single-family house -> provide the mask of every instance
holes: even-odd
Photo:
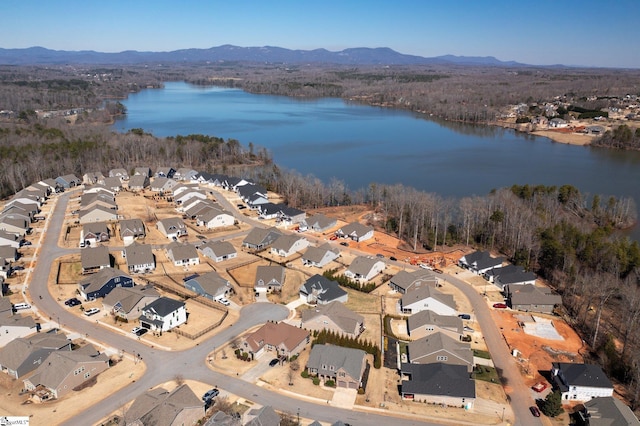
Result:
[[[565,120],[558,117],[556,117],[548,121],[548,123],[549,127],[554,128],[564,128],[568,127],[568,122]]]
[[[269,228],[253,228],[245,238],[242,243],[242,246],[252,250],[261,250],[271,245],[276,239],[282,235],[280,231],[274,227]]]
[[[240,187],[249,184],[250,184],[254,183],[249,180],[243,178],[231,176],[232,177],[227,177],[227,179],[223,182],[222,187],[227,190],[230,191],[237,192],[239,188]]]
[[[118,177],[106,177],[104,180],[104,186],[109,189],[115,192],[118,192],[122,190],[122,180]]]
[[[352,311],[339,302],[334,301],[325,305],[318,305],[314,308],[308,309],[301,312],[301,327],[313,331],[329,330],[338,334],[342,334],[353,337],[358,337],[364,330],[364,317],[361,315]]]
[[[176,171],[174,168],[170,167],[160,167],[156,170],[155,177],[160,178],[172,178],[174,175]]]
[[[123,287],[114,288],[110,293],[105,296],[102,302],[104,310],[120,318],[129,322],[133,322],[138,320],[143,308],[160,297],[159,292],[151,285],[145,286]]]
[[[165,236],[169,239],[177,240],[179,238],[187,235],[187,228],[185,224],[182,219],[175,217],[171,217],[169,218],[162,219],[157,222],[157,229]]]
[[[7,374],[14,379],[18,379],[30,373],[43,363],[48,355],[53,351],[64,350],[71,351],[72,343],[64,334],[43,333],[34,335],[26,338],[17,338],[0,348],[0,371]]]
[[[182,244],[174,241],[167,246],[167,255],[169,259],[173,262],[175,266],[182,266],[197,265],[200,263],[198,254],[197,250],[194,245],[186,243]]]
[[[6,260],[10,262],[13,262],[18,260],[19,256],[18,250],[16,248],[9,245],[0,245],[0,258],[4,258]]]
[[[122,182],[126,181],[130,179],[128,172],[123,168],[114,168],[116,169],[111,169],[109,172],[109,177],[115,177],[119,178],[121,182]]]
[[[124,245],[129,245],[133,243],[136,239],[140,238],[144,238],[146,235],[145,227],[141,219],[133,218],[135,219],[125,219],[119,221],[120,232],[120,236],[123,241]]]
[[[207,199],[207,196],[205,192],[199,189],[195,188],[188,188],[185,190],[181,191],[176,195],[173,196],[174,202],[179,205],[191,199],[196,198],[203,200]]]
[[[409,291],[401,297],[399,304],[399,312],[405,314],[414,314],[421,311],[430,310],[440,315],[457,315],[456,306],[453,296],[449,294],[444,294],[436,289],[428,286],[425,286]]]
[[[407,330],[412,340],[417,340],[435,333],[442,333],[454,339],[460,339],[463,333],[463,324],[462,319],[457,316],[449,315],[440,315],[430,310],[426,310],[415,313],[407,318]]]
[[[553,313],[555,307],[562,304],[562,299],[560,295],[554,294],[550,288],[544,287],[539,287],[532,284],[524,285],[510,285],[506,286],[506,293],[508,302],[512,309],[530,312]]]
[[[349,278],[359,281],[370,281],[377,275],[384,271],[386,264],[379,259],[365,256],[357,256],[352,262],[345,272],[344,275]]]
[[[353,222],[339,228],[335,233],[337,237],[344,238],[349,238],[357,242],[364,241],[373,238],[374,232],[374,228],[370,226],[364,225],[358,222]]]
[[[280,292],[284,283],[285,273],[285,268],[279,265],[271,265],[269,266],[261,265],[256,268],[256,277],[254,287],[255,291],[268,293],[273,292]]]
[[[182,181],[190,181],[199,173],[195,170],[190,168],[178,168],[174,174],[174,179]]]
[[[322,380],[333,380],[338,388],[342,388],[357,389],[363,386],[362,379],[366,366],[366,354],[363,350],[343,347],[334,345],[317,344],[312,347],[306,366],[306,369],[310,375],[319,377]]]
[[[401,271],[393,276],[389,282],[389,286],[394,290],[401,294],[405,294],[409,291],[417,289],[425,286],[429,286],[435,288],[439,287],[440,280],[433,271],[422,269],[413,272]]]
[[[134,176],[141,175],[141,176],[145,176],[149,178],[152,176],[152,172],[150,168],[148,167],[136,167],[134,170]]]
[[[258,204],[256,208],[259,214],[260,218],[265,220],[276,219],[280,213],[281,210],[284,206],[284,204],[276,204],[269,202],[266,203]]]
[[[81,230],[80,235],[80,246],[85,247],[96,246],[100,242],[104,242],[109,241],[110,237],[110,233],[109,226],[104,222],[96,222],[94,223],[88,223],[84,224]]]
[[[71,351],[55,351],[49,354],[44,362],[36,369],[34,373],[23,381],[26,390],[31,392],[31,398],[39,402],[61,398],[86,382],[94,378],[109,368],[109,356],[99,352],[90,344],[77,350]]]
[[[246,202],[247,206],[252,210],[258,210],[259,206],[260,206],[269,202],[267,197],[259,193],[254,193],[256,194],[251,195]]]
[[[286,234],[278,237],[273,243],[271,247],[271,253],[278,256],[283,257],[288,257],[293,255],[303,250],[308,247],[309,243],[307,239],[301,236],[294,234]]]
[[[100,172],[88,172],[83,175],[82,182],[86,185],[93,185],[104,181],[104,175]],[[56,178],[56,182],[60,183],[64,189],[70,188],[68,186],[64,186],[64,185],[59,179],[61,178]]]
[[[242,201],[246,203],[250,200],[252,196],[257,195],[264,199],[268,199],[268,193],[267,189],[259,185],[255,184],[248,184],[242,186],[238,188],[238,194]]]
[[[112,290],[117,287],[133,287],[134,285],[133,279],[128,275],[118,269],[108,267],[102,269],[79,282],[78,287],[80,294],[84,300],[92,300],[104,297]]]
[[[600,366],[593,364],[573,363],[553,362],[551,372],[552,381],[554,385],[561,393],[563,402],[568,401],[587,401],[597,397],[612,397],[614,389],[612,383]]]
[[[199,216],[197,222],[198,226],[203,226],[209,229],[214,229],[232,226],[235,224],[235,217],[227,212],[224,211],[217,208],[210,207]]]
[[[576,421],[576,426],[640,426],[640,422],[633,412],[624,402],[617,398],[613,397],[596,397],[583,404],[582,408],[577,410],[574,417]]]
[[[79,215],[79,220],[80,224],[85,224],[90,223],[101,222],[114,221],[118,219],[118,215],[116,211],[112,209],[102,206],[97,205],[91,208],[84,210],[80,210]]]
[[[15,234],[22,238],[31,231],[30,223],[23,217],[9,214],[0,216],[0,229],[6,232]]]
[[[3,215],[7,215],[13,213],[24,215],[29,217],[29,222],[33,221],[35,216],[41,211],[37,204],[33,203],[26,203],[16,200],[8,203],[5,207],[2,212]]]
[[[496,258],[492,257],[489,251],[477,251],[463,256],[459,259],[458,263],[460,267],[467,269],[478,275],[481,275],[491,269],[501,268],[504,261],[503,257]]]
[[[100,206],[117,211],[117,204],[115,200],[115,192],[102,186],[94,186],[84,191],[80,198],[80,210],[87,210],[96,206]]]
[[[205,403],[185,384],[181,384],[171,392],[163,388],[155,388],[147,391],[136,398],[126,412],[126,425],[144,425],[175,426],[196,425],[200,423],[205,414]]]
[[[414,364],[422,364],[443,363],[451,365],[464,365],[469,373],[473,370],[474,362],[473,357],[473,353],[469,345],[457,339],[452,338],[442,333],[435,333],[426,337],[410,342],[407,347],[409,361]]]
[[[219,210],[221,210],[220,206],[212,200],[208,199],[202,199],[195,197],[188,200],[183,204],[179,205],[176,210],[184,213],[184,215],[191,219],[198,219],[202,215],[212,208]]]
[[[333,218],[325,216],[326,215],[319,213],[321,214],[316,214],[304,220],[309,228],[310,229],[317,232],[324,232],[329,230],[337,225],[337,220]]]
[[[221,276],[216,271],[212,271],[201,275],[195,275],[184,278],[184,287],[192,291],[197,294],[213,301],[224,298],[234,291],[229,280]]]
[[[177,185],[176,181],[170,178],[164,177],[156,177],[151,181],[150,186],[150,190],[154,192],[167,193],[171,191],[173,187]]]
[[[466,367],[462,365],[455,365],[438,362],[437,363],[423,364],[401,363],[401,377],[400,392],[403,399],[412,401],[456,407],[463,407],[468,410],[473,408],[476,396],[475,382],[471,377]]]
[[[176,327],[186,322],[187,316],[184,302],[165,297],[161,297],[142,308],[139,320],[142,327],[149,329],[153,331],[164,332]]]
[[[4,315],[0,313],[0,348],[5,346],[14,339],[26,337],[32,335],[40,330],[40,325],[36,323],[33,317],[28,315],[17,315],[19,314]],[[8,299],[0,298],[0,305],[4,299],[9,303],[10,311],[12,306]]]
[[[81,258],[82,272],[83,274],[92,273],[104,268],[112,266],[111,257],[109,253],[109,249],[105,246],[98,246],[96,247],[90,247],[81,251]]]
[[[332,246],[328,242],[318,247],[308,247],[306,251],[302,256],[302,263],[306,266],[312,266],[322,268],[339,257],[340,257],[340,251]]]
[[[5,207],[0,214],[4,217],[20,218],[29,223],[33,223],[35,215],[31,212],[24,209],[20,207],[16,204],[17,205],[5,206]]]
[[[533,272],[526,271],[520,266],[510,265],[498,268],[493,268],[483,273],[483,275],[487,280],[495,285],[502,291],[504,291],[506,286],[524,285],[531,284],[531,285],[535,284],[536,276]]]
[[[151,245],[135,243],[134,243],[124,248],[123,254],[126,259],[129,273],[147,273],[155,270],[156,266],[155,257],[153,253]]]
[[[20,243],[22,239],[21,237],[15,234],[0,230],[0,246],[9,246],[17,250],[20,246]]]
[[[129,179],[128,186],[129,190],[134,191],[140,191],[144,190],[150,186],[150,181],[148,176],[144,175],[134,175]]]
[[[286,225],[296,224],[303,223],[306,218],[306,212],[302,210],[292,207],[284,205],[280,210],[277,220]]]
[[[256,331],[247,335],[244,339],[241,345],[242,350],[250,354],[253,359],[258,358],[267,351],[274,352],[279,356],[286,356],[287,358],[299,354],[309,341],[309,332],[303,329],[288,324],[283,322],[277,323],[271,322],[267,322]]]
[[[256,408],[252,409],[246,411],[243,416],[243,420],[242,424],[245,426],[280,426],[282,421],[281,417],[276,413],[272,406],[267,405],[260,408]]]
[[[68,189],[79,185],[82,184],[82,180],[73,174],[67,174],[69,175],[58,176],[55,180],[58,185],[65,189]]]
[[[210,241],[200,246],[199,249],[202,253],[204,255],[216,262],[220,262],[226,260],[232,259],[237,257],[237,252],[235,248],[231,243],[223,241]]]
[[[330,280],[322,275],[316,274],[308,279],[300,288],[299,295],[301,300],[309,304],[326,304],[335,301],[346,303],[348,299],[348,294],[336,281]]]

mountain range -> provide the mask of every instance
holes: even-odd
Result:
[[[91,64],[148,64],[173,63],[238,62],[281,63],[296,64],[317,63],[351,65],[390,65],[445,64],[496,66],[525,66],[513,61],[501,61],[492,56],[482,57],[474,57],[447,55],[435,57],[424,57],[399,53],[389,48],[352,48],[334,52],[325,49],[305,50],[292,50],[273,46],[255,47],[241,47],[230,45],[224,45],[205,49],[190,48],[165,52],[142,52],[133,50],[111,53],[91,51],[73,51],[53,50],[41,47],[35,47],[15,49],[0,49],[0,64],[11,65]]]

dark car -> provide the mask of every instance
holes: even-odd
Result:
[[[397,261],[397,258],[393,256],[392,255],[389,259],[392,261]]]
[[[349,246],[349,243],[347,242],[340,242],[340,245],[347,247]]]
[[[147,333],[148,331],[148,329],[146,328],[141,328],[134,333],[134,334],[139,337]]]
[[[21,245],[24,246],[29,246],[33,244],[30,241],[26,240],[25,240],[21,242]]]
[[[76,306],[81,305],[81,301],[79,299],[75,298],[70,298],[64,302],[65,304],[66,305],[72,307]]]
[[[276,366],[279,362],[279,359],[275,358],[273,359],[269,362],[269,366],[272,367]]]
[[[536,406],[531,406],[530,409],[531,412],[534,417],[540,417],[541,414],[539,410]]]
[[[202,400],[205,402],[211,401],[214,398],[219,395],[219,390],[217,389],[210,389],[202,396]]]
[[[471,318],[470,314],[459,314],[458,317],[464,320],[470,320]]]
[[[507,307],[508,306],[504,303],[494,303],[493,306],[493,308],[500,309],[506,309]]]
[[[380,258],[384,258],[384,255],[379,253],[375,255],[377,256],[375,257]]]
[[[435,268],[432,270],[436,273],[443,274],[444,272],[440,269]]]

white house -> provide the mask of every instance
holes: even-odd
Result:
[[[369,239],[373,237],[374,233],[374,227],[364,225],[358,222],[354,222],[344,226],[340,228],[336,231],[336,235],[341,238],[349,238],[357,242],[364,241]]]
[[[306,251],[302,256],[302,261],[303,265],[308,266],[313,266],[321,268],[325,266],[332,261],[336,259],[341,255],[338,249],[332,247],[328,242],[319,247],[309,247]]]
[[[384,271],[386,265],[384,262],[378,259],[364,256],[358,256],[353,260],[351,264],[345,272],[344,275],[352,279],[364,281],[370,281],[377,275]]]
[[[291,256],[296,253],[301,251],[308,247],[309,243],[307,239],[298,235],[282,235],[276,239],[271,247],[271,253],[283,257],[287,257]]]
[[[159,220],[156,225],[158,230],[169,239],[177,240],[180,237],[187,235],[187,229],[185,224],[180,218],[172,217]]]
[[[414,314],[426,310],[430,310],[439,315],[448,316],[457,315],[456,305],[452,295],[444,294],[434,288],[428,286],[424,286],[413,290],[411,290],[404,294],[400,300],[399,312],[406,314]]]
[[[208,229],[213,229],[226,227],[235,225],[235,220],[234,216],[222,210],[215,208],[211,208],[206,209],[202,214],[198,216],[197,222],[198,226],[204,226]]]
[[[187,243],[183,244],[176,242],[172,242],[167,248],[167,255],[169,259],[173,262],[175,266],[180,266],[197,265],[200,263],[196,247],[192,245]]]
[[[155,331],[161,332],[170,330],[186,322],[187,316],[184,302],[164,297],[160,297],[142,309],[140,318],[139,319],[142,327]]]
[[[203,254],[216,262],[220,262],[226,260],[232,259],[237,257],[237,252],[235,248],[231,243],[222,241],[215,242],[211,241],[199,247],[199,249]]]
[[[552,380],[559,389],[562,395],[562,401],[587,401],[597,397],[607,397],[613,395],[613,385],[600,366],[592,364],[564,363],[558,362],[553,362],[551,372]]]

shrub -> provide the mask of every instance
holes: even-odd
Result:
[[[313,380],[313,384],[315,385],[319,385],[320,383],[320,379],[318,377],[314,377]]]
[[[334,380],[333,380],[330,379],[325,381],[325,386],[330,387],[335,387],[336,385]]]
[[[305,378],[305,379],[309,377],[309,373],[305,370],[301,372],[301,377]]]

